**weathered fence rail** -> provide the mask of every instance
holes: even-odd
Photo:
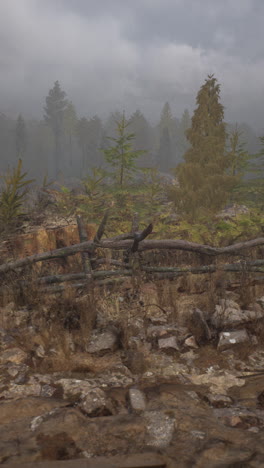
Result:
[[[264,246],[264,237],[238,243],[224,247],[216,247],[180,240],[162,239],[164,240],[146,239],[152,232],[153,228],[151,223],[142,231],[138,233],[138,220],[136,215],[132,223],[132,228],[130,233],[102,240],[108,217],[108,211],[104,217],[93,240],[88,241],[82,217],[77,216],[77,222],[80,240],[79,244],[61,248],[51,251],[45,252],[0,265],[0,277],[9,272],[29,266],[39,262],[67,257],[77,254],[81,254],[83,271],[78,273],[60,274],[55,274],[37,278],[36,281],[43,286],[54,285],[53,291],[61,291],[64,287],[61,283],[70,282],[73,287],[79,288],[94,282],[99,285],[119,282],[135,274],[135,267],[130,261],[136,253],[151,250],[175,250],[196,253],[216,257],[223,255],[241,255],[244,251],[258,247]],[[245,260],[245,256],[234,263],[224,264],[213,264],[198,266],[166,267],[162,266],[146,266],[139,260],[136,269],[148,276],[155,278],[174,278],[187,274],[200,274],[213,273],[217,271],[234,272],[264,273],[264,259]],[[96,252],[97,248],[104,249],[119,250],[123,251],[123,261],[111,259],[96,258]],[[97,267],[104,264],[110,265],[116,269],[108,270],[96,270]]]

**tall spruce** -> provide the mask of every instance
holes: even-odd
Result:
[[[84,176],[88,169],[92,167],[101,163],[101,156],[99,153],[99,148],[101,144],[102,136],[103,132],[102,127],[102,123],[99,117],[95,115],[95,116],[88,120],[85,116],[79,119],[77,123],[77,136],[82,155],[82,159],[81,176]]]
[[[138,108],[131,116],[129,120],[130,127],[135,136],[133,143],[133,150],[141,150],[143,147],[146,151],[138,161],[139,166],[148,167],[151,165],[151,159],[150,155],[152,147],[151,136],[151,129],[149,124],[142,112]]]
[[[245,148],[246,144],[241,138],[243,134],[243,131],[239,130],[238,125],[236,125],[229,135],[229,140],[228,144],[229,148],[228,154],[230,158],[231,162],[230,171],[233,176],[238,175],[244,175],[248,165],[248,161],[250,157],[248,152]]]
[[[256,207],[260,208],[263,213],[264,210],[264,136],[260,136],[261,150],[256,154],[252,156],[248,166],[248,175],[249,177],[246,184],[247,196],[248,200]]]
[[[16,121],[15,134],[16,154],[17,159],[23,158],[25,155],[26,150],[27,146],[27,134],[25,122],[21,114],[20,113]]]
[[[183,113],[179,123],[177,126],[177,136],[176,143],[177,149],[178,163],[183,161],[183,157],[184,155],[189,148],[190,144],[187,139],[186,135],[186,131],[191,127],[191,118],[188,109],[185,109]]]
[[[46,105],[44,108],[45,113],[44,116],[45,120],[48,124],[52,130],[54,137],[55,144],[54,159],[54,174],[55,178],[57,177],[59,172],[62,156],[62,146],[63,128],[63,124],[64,114],[68,104],[68,101],[64,98],[66,98],[66,93],[61,89],[59,81],[56,81],[52,89],[51,88],[48,95],[46,98]]]
[[[226,132],[224,120],[224,108],[220,101],[220,87],[214,75],[209,75],[205,82],[201,87],[197,95],[196,101],[197,105],[192,118],[191,128],[186,131],[186,135],[191,146],[186,152],[184,156],[185,161],[178,166],[175,171],[178,181],[178,186],[173,189],[171,194],[179,211],[192,218],[215,213],[223,207],[227,201],[233,187],[237,180],[233,175],[228,174],[228,169],[232,163],[231,158],[227,155],[225,150],[226,140]]]
[[[74,104],[71,102],[69,102],[63,114],[63,126],[67,141],[66,143],[69,154],[69,162],[71,169],[73,166],[73,153],[74,139],[76,135],[77,131],[77,119],[76,110]]]
[[[173,119],[170,106],[168,102],[166,102],[163,107],[161,114],[159,125],[159,132],[158,155],[157,153],[158,161],[158,165],[161,171],[167,172],[172,166],[173,162],[173,157],[172,144],[174,125]]]
[[[87,156],[88,148],[87,150],[88,145],[87,141],[88,127],[88,119],[85,117],[83,117],[78,120],[76,129],[77,133],[78,142],[81,150],[82,163],[81,164],[81,174],[83,177],[85,170],[86,172],[86,164]]]

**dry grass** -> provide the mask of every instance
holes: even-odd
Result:
[[[213,274],[193,275],[189,274],[173,280],[162,280],[148,281],[140,274],[128,279],[122,284],[105,288],[93,287],[81,293],[68,285],[63,293],[55,294],[43,294],[37,281],[38,275],[43,274],[37,266],[24,270],[23,277],[15,272],[6,275],[0,293],[0,324],[3,329],[15,324],[13,318],[17,310],[23,307],[29,312],[24,325],[25,330],[21,336],[21,345],[30,352],[41,345],[46,350],[54,350],[54,355],[47,356],[41,365],[43,371],[76,370],[93,372],[100,368],[100,363],[79,354],[84,352],[92,330],[95,325],[103,327],[110,323],[119,329],[123,349],[129,350],[131,346],[131,338],[138,335],[142,328],[148,326],[149,320],[154,315],[165,315],[167,320],[180,326],[185,325],[194,306],[200,308],[209,318],[220,298],[225,297],[228,288],[238,293],[240,305],[244,307],[264,294],[263,286],[252,286],[252,278],[245,272],[238,274],[229,274],[219,271]],[[183,261],[187,264],[200,264],[201,260],[197,255],[181,252],[163,252],[159,255],[147,252],[144,255],[144,265],[148,261],[160,265],[178,265]],[[34,337],[27,332],[26,327],[34,327]],[[13,309],[4,310],[9,303],[13,303]],[[210,263],[207,258],[202,260],[205,264]],[[262,336],[262,323],[258,334]],[[113,253],[117,258],[121,254]],[[21,279],[26,283],[21,286]]]

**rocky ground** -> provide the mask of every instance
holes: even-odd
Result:
[[[81,328],[65,332],[63,347],[60,329],[52,335],[39,327],[34,317],[36,311],[10,303],[1,309],[0,394],[0,463],[9,466],[33,463],[25,466],[52,466],[51,461],[81,460],[65,466],[137,468],[171,467],[264,467],[264,290],[260,286],[252,303],[243,309],[238,293],[228,291],[218,299],[215,308],[204,310],[193,295],[189,303],[187,296],[179,301],[177,318],[170,308],[158,305],[159,298],[154,284],[144,285],[138,297],[138,310],[129,313],[129,301],[123,290],[110,296],[119,312],[127,312],[124,322],[110,317],[100,301],[94,304],[96,318],[92,332],[86,338]]]

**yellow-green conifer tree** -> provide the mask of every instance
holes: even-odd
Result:
[[[231,161],[225,150],[226,142],[226,132],[224,120],[224,108],[220,101],[220,86],[213,75],[209,75],[200,89],[197,95],[196,101],[197,105],[193,115],[191,127],[186,132],[187,138],[191,145],[184,155],[184,162],[179,165],[175,170],[178,182],[178,186],[174,187],[171,192],[171,196],[175,203],[179,211],[194,219],[214,213],[221,209],[228,200],[230,192],[235,184],[236,180],[228,171]]]

